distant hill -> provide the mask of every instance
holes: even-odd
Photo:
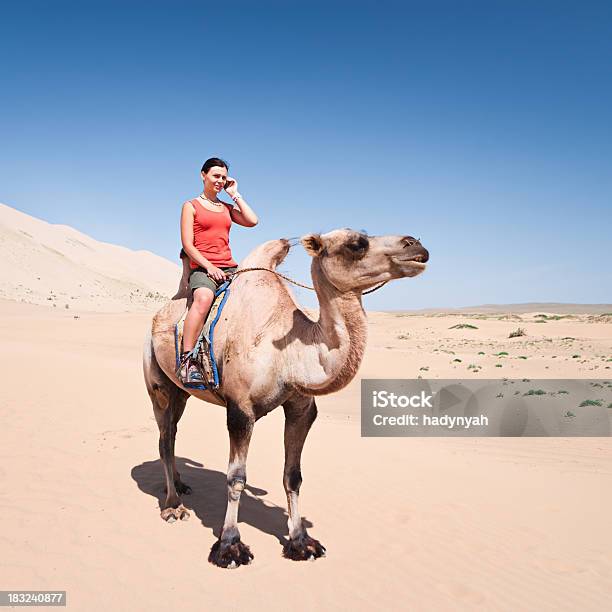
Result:
[[[470,306],[455,308],[430,308],[402,312],[410,312],[415,314],[452,313],[462,314],[469,313],[492,314],[514,313],[518,314],[525,313],[534,313],[539,312],[543,313],[566,314],[597,314],[612,313],[612,304],[583,304],[561,303],[520,303],[516,304],[490,304]]]
[[[175,293],[181,276],[179,265],[148,251],[134,251],[124,247],[98,241],[68,226],[51,224],[0,203],[0,298],[62,308],[107,311],[149,310],[160,304]]]

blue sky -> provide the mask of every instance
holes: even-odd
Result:
[[[68,224],[100,240],[153,251],[176,261],[180,246],[179,223],[181,203],[201,192],[199,168],[208,156],[226,158],[243,194],[261,219],[255,228],[232,227],[230,244],[238,261],[264,240],[347,226],[373,234],[411,234],[420,238],[431,254],[429,270],[419,278],[396,281],[363,300],[367,309],[395,309],[535,301],[612,303],[610,252],[612,211],[612,4],[608,2],[519,1],[327,2],[28,2],[4,4],[0,24],[0,201],[50,222]],[[309,258],[296,247],[280,269],[299,280],[309,281]],[[294,290],[305,306],[315,305],[313,292]]]

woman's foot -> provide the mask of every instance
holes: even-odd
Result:
[[[181,354],[180,363],[179,367],[176,373],[180,381],[183,385],[192,384],[203,384],[204,378],[199,365],[196,359],[190,356],[190,351],[186,351]]]

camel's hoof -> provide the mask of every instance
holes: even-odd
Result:
[[[175,522],[177,520],[181,520],[185,521],[190,519],[190,514],[186,508],[181,504],[176,508],[171,507],[164,509],[161,513],[161,518],[165,520],[166,522],[171,523]]]
[[[326,549],[322,546],[320,542],[306,534],[286,543],[283,549],[283,556],[286,558],[298,561],[302,561],[306,560],[311,561],[315,561],[317,558],[326,556]]]
[[[234,569],[241,565],[246,565],[250,564],[254,557],[247,545],[241,542],[237,537],[235,540],[223,542],[219,539],[212,547],[208,559],[208,561],[217,566],[230,569]]]

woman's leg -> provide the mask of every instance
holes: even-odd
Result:
[[[191,351],[194,347],[198,337],[202,329],[206,317],[211,307],[214,297],[213,291],[207,287],[201,287],[194,290],[193,297],[193,302],[189,310],[185,319],[183,333],[183,351]]]

